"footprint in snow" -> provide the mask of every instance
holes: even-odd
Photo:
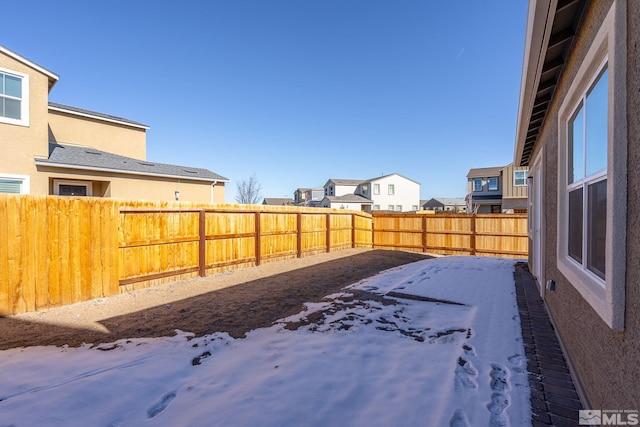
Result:
[[[498,364],[494,363],[491,365],[492,369],[490,373],[491,380],[490,385],[491,389],[495,391],[504,391],[510,389],[507,381],[509,374],[508,369]]]
[[[457,409],[454,413],[450,421],[449,426],[452,427],[470,427],[470,424],[467,416],[465,412],[459,409]]]
[[[163,396],[161,400],[149,408],[147,412],[147,417],[152,418],[156,416],[165,410],[171,401],[174,400],[177,394],[176,391],[171,391]]]
[[[458,388],[462,387],[468,389],[477,389],[477,383],[476,379],[478,374],[478,372],[472,364],[468,361],[459,357],[455,372],[456,382],[456,387]]]

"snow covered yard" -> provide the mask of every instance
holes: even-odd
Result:
[[[309,303],[303,312],[247,334],[246,339],[234,339],[224,332],[195,338],[187,330],[169,338],[122,340],[114,343],[76,348],[36,347],[0,351],[0,426],[132,426],[147,425],[170,426],[510,426],[530,425],[529,387],[513,279],[514,260],[471,257],[447,257],[421,261],[386,271],[351,286],[342,293],[330,295],[321,302]]]

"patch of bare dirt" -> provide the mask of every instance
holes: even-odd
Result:
[[[127,338],[174,336],[177,329],[200,336],[216,332],[227,332],[236,339],[257,328],[267,327],[277,320],[300,312],[305,302],[319,301],[325,296],[339,291],[345,287],[390,268],[429,258],[426,254],[395,251],[360,249],[350,249],[283,261],[212,275],[207,277],[169,283],[116,296],[44,311],[0,318],[0,350],[37,345],[79,346],[84,343],[97,345]]]

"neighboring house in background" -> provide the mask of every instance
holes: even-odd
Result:
[[[371,212],[372,201],[362,196],[354,194],[344,194],[340,196],[325,196],[321,202],[320,206],[327,208],[344,209]]]
[[[319,206],[321,202],[324,197],[324,187],[317,187],[313,188],[298,188],[294,193],[294,199],[293,204],[300,206],[309,206],[314,207]]]
[[[530,0],[528,16],[515,146],[515,165],[528,166],[531,183],[529,195],[529,264],[560,340],[585,408],[614,408],[637,410],[640,394],[640,365],[638,361],[640,342],[640,227],[637,213],[640,208],[640,173],[636,166],[640,157],[640,74],[637,67],[640,54],[640,3],[636,0],[617,0],[556,2],[551,0]]]
[[[206,169],[150,162],[146,160],[146,133],[148,126],[131,120],[54,103],[48,101],[49,92],[59,79],[57,75],[0,45],[0,192],[29,194],[110,197],[125,199],[176,200],[203,202],[224,202],[224,186],[229,180]]]
[[[264,198],[262,205],[271,205],[286,206],[293,205],[293,199],[289,198]]]
[[[461,212],[466,212],[467,207],[466,202],[464,198],[432,198],[432,199],[421,201],[421,209],[425,210],[441,212],[452,212],[456,213]]]
[[[468,172],[467,177],[468,182],[467,197],[468,204],[471,207],[467,209],[471,213],[502,213],[502,187],[500,184],[502,167],[490,167],[488,168],[478,168],[472,169]]]
[[[329,179],[324,186],[325,196],[322,202],[323,207],[340,207],[349,203],[354,206],[360,203],[358,210],[369,212],[380,210],[396,211],[401,212],[418,211],[420,204],[420,183],[396,173],[365,180],[341,179]],[[347,198],[337,199],[342,196],[360,196]]]
[[[527,179],[528,169],[524,167],[514,167],[512,162],[508,166],[471,169],[467,175],[468,185],[468,192],[466,200],[467,209],[471,213],[527,213]]]

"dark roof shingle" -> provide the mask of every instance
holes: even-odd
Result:
[[[146,161],[118,155],[87,147],[50,143],[50,153],[48,159],[36,159],[36,164],[57,167],[70,167],[78,169],[99,170],[142,175],[172,177],[202,181],[224,181],[228,183],[228,179],[207,169],[160,163]]]

